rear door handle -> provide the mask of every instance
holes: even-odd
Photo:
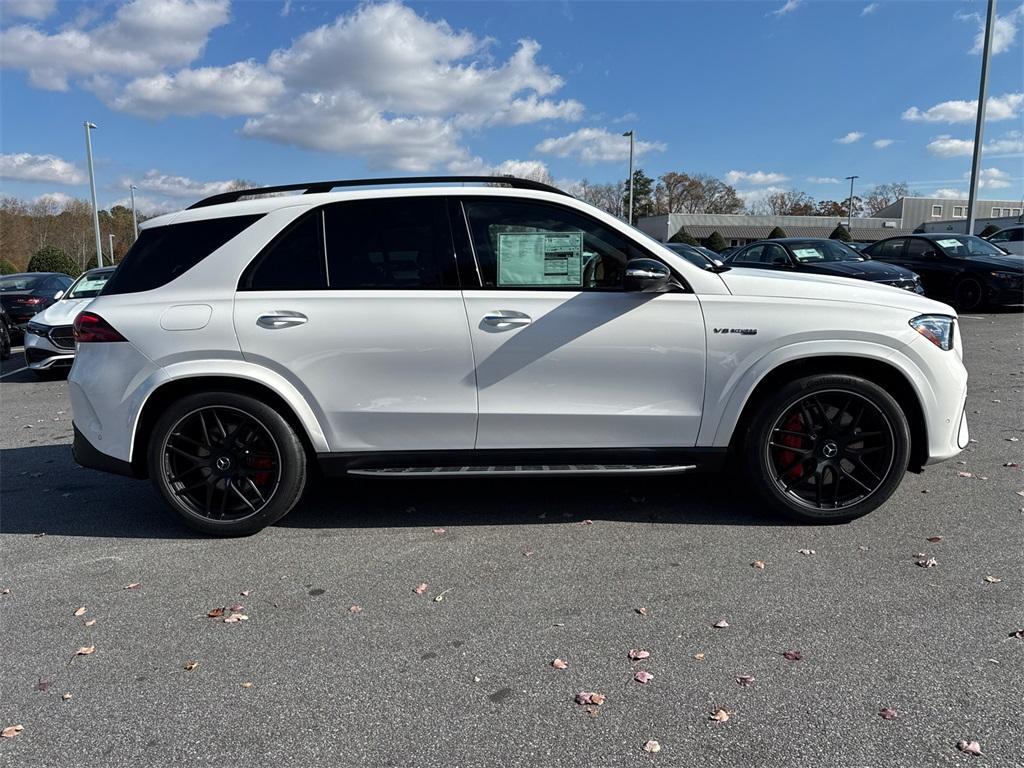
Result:
[[[532,323],[532,318],[528,315],[521,312],[510,310],[496,310],[489,313],[482,318],[482,325],[495,329],[502,330],[526,326]]]
[[[256,323],[259,327],[267,329],[280,329],[292,327],[304,324],[308,322],[308,317],[302,313],[295,311],[282,310],[261,315],[256,319]]]

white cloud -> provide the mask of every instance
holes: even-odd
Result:
[[[167,66],[180,66],[195,60],[203,51],[211,30],[226,23],[228,19],[228,0],[135,0],[117,8],[111,20],[87,30],[67,27],[51,35],[30,24],[9,27],[0,32],[0,64],[5,68],[28,71],[30,82],[36,87],[51,90],[67,90],[69,77],[104,74],[131,75],[152,74]]]
[[[75,164],[53,155],[37,155],[26,153],[0,154],[0,177],[14,180],[44,182],[74,185],[84,183],[86,176]]]
[[[913,105],[902,114],[902,119],[910,121],[923,122],[964,123],[976,121],[978,100],[952,100],[940,103],[923,111]],[[998,97],[990,97],[987,102],[986,120],[992,122],[1017,118],[1024,104],[1024,92],[1002,94]]]
[[[211,181],[198,181],[188,177],[166,174],[154,169],[149,171],[140,179],[133,182],[139,190],[166,197],[179,198],[200,198],[229,191],[236,188],[239,183],[235,180]],[[124,180],[125,187],[131,182]]]
[[[5,0],[0,9],[2,9],[1,16],[9,18],[27,18],[35,20],[43,20],[56,10],[56,0]]]
[[[856,142],[863,138],[865,134],[859,131],[851,131],[841,137],[834,140],[836,143],[845,144],[851,144]]]
[[[62,210],[71,202],[77,198],[62,192],[45,193],[34,198],[32,202],[37,204],[41,203],[57,209]]]
[[[799,8],[803,0],[786,0],[783,6],[771,12],[771,15],[778,16],[782,16],[792,12]]]
[[[725,181],[731,185],[735,185],[744,182],[756,185],[767,184],[776,184],[788,180],[787,176],[781,173],[760,171],[748,172],[734,170],[730,170],[725,175]]]
[[[960,190],[948,188],[941,188],[933,191],[930,197],[944,199],[966,199],[968,196],[966,192]]]
[[[882,138],[874,141],[873,146],[878,149],[883,149],[888,147],[892,145],[896,140],[886,138]]]
[[[1011,131],[998,138],[986,142],[983,147],[983,154],[990,156],[1015,156],[1024,154],[1024,131]],[[974,141],[967,139],[956,139],[948,135],[942,135],[933,140],[926,146],[929,153],[936,156],[945,157],[969,156],[973,153]]]
[[[629,155],[629,139],[616,133],[612,133],[603,128],[582,128],[567,135],[543,140],[534,148],[538,153],[554,155],[563,158],[573,156],[585,163],[608,162],[619,162],[627,160]],[[639,157],[650,152],[666,150],[666,145],[661,142],[651,142],[636,140],[634,144],[634,156]]]
[[[1005,16],[1000,16],[997,12],[993,31],[991,51],[993,55],[1007,51],[1012,47],[1015,41],[1019,25],[1024,18],[1024,3],[1015,9],[1011,9]],[[958,11],[954,17],[960,20],[973,22],[978,27],[970,53],[975,54],[982,54],[985,34],[985,22],[979,13],[965,13]]]
[[[1011,186],[1011,176],[1009,173],[996,168],[983,168],[979,173],[979,188],[993,189],[1008,188]],[[965,172],[963,178],[969,180],[970,178],[970,172]]]
[[[863,8],[861,12],[861,16],[865,16],[873,14],[879,7],[879,3],[873,2],[867,5]]]
[[[748,209],[753,207],[758,203],[766,199],[773,194],[779,193],[787,191],[784,187],[774,186],[769,186],[761,188],[746,190],[737,190],[737,196],[742,200]]]
[[[150,217],[180,209],[182,205],[166,202],[168,201],[155,198],[149,196],[136,194],[135,199],[136,210],[139,214]],[[130,196],[126,196],[115,200],[108,204],[109,207],[118,206],[122,206],[130,210],[132,202]]]
[[[836,184],[841,183],[839,179],[835,177],[815,177],[807,177],[807,182],[815,184]]]

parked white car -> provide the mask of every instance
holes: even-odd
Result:
[[[390,478],[682,473],[720,468],[732,457],[732,480],[756,491],[769,507],[807,521],[844,521],[865,514],[889,499],[906,471],[955,456],[969,441],[964,408],[967,382],[955,312],[950,307],[899,289],[844,278],[696,266],[621,221],[549,186],[512,178],[437,177],[382,189],[380,180],[328,182],[225,193],[199,202],[186,211],[151,219],[103,292],[76,320],[77,357],[68,382],[74,413],[76,459],[83,465],[150,479],[167,502],[190,525],[212,534],[247,534],[275,522],[296,505],[314,461],[326,472]]]
[[[1020,255],[1024,255],[1024,224],[1019,224],[1013,226],[1007,227],[995,233],[987,238],[990,242],[1011,253]]]
[[[39,376],[69,370],[75,357],[75,344],[73,336],[73,323],[79,312],[98,294],[114,271],[113,266],[86,271],[58,296],[56,302],[41,312],[33,316],[26,326],[24,340],[24,353],[27,366]]]

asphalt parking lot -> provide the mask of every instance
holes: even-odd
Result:
[[[803,527],[769,517],[743,495],[742,478],[715,475],[635,480],[355,481],[324,483],[281,524],[247,539],[217,540],[195,536],[166,513],[148,484],[77,468],[70,457],[71,415],[63,381],[36,382],[17,357],[4,363],[0,389],[0,634],[0,726],[23,725],[17,738],[0,739],[0,766],[228,765],[325,766],[587,765],[740,766],[1019,766],[1024,764],[1024,640],[1012,634],[1024,628],[1024,472],[1024,433],[1024,315],[1010,310],[961,320],[972,387],[967,408],[974,441],[960,458],[907,477],[894,498],[875,513],[845,526]],[[210,609],[235,606],[247,621],[207,617]],[[605,695],[600,707],[574,703],[581,690]],[[978,741],[983,757],[958,751],[959,740]],[[650,651],[642,661],[628,659],[630,649]]]

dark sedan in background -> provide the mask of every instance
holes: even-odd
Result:
[[[814,274],[853,278],[884,284],[918,293],[924,292],[920,278],[914,272],[895,265],[875,262],[840,241],[827,239],[801,238],[780,238],[755,242],[746,246],[725,257],[725,264],[729,266],[793,271]]]
[[[916,235],[890,238],[873,244],[866,252],[872,259],[910,269],[920,275],[927,295],[932,298],[951,302],[959,311],[970,311],[987,304],[1024,304],[1024,256],[1010,254],[997,246],[977,236],[951,233],[927,233]]]
[[[0,276],[0,303],[7,314],[13,329],[20,335],[24,330],[30,318],[53,304],[57,299],[73,282],[73,278],[61,273],[32,272]]]
[[[666,247],[695,265],[707,270],[712,271],[720,270],[724,265],[719,254],[709,249],[702,246],[692,246],[687,244],[677,243],[665,243]]]

